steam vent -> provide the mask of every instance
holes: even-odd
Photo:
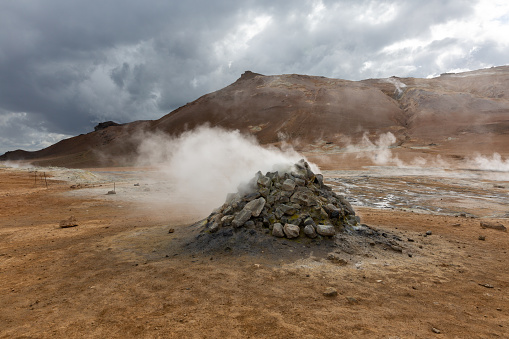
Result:
[[[237,193],[228,195],[225,203],[208,217],[204,232],[215,233],[219,231],[240,229],[263,230],[275,237],[292,239],[302,237],[307,237],[313,239],[319,237],[330,237],[350,226],[356,226],[360,221],[349,202],[342,196],[335,194],[330,187],[323,183],[323,176],[312,172],[307,162],[300,160],[293,167],[289,173],[269,172],[264,175],[259,171],[248,185]]]

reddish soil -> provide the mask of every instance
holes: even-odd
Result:
[[[151,338],[431,338],[505,338],[509,330],[509,272],[506,258],[509,247],[509,233],[480,227],[479,219],[364,208],[356,208],[363,222],[378,230],[398,234],[405,244],[403,252],[383,251],[375,256],[360,257],[353,254],[345,267],[312,255],[299,259],[258,255],[198,255],[179,250],[178,243],[188,237],[188,225],[204,217],[209,212],[176,203],[160,208],[141,205],[117,195],[105,196],[111,184],[96,188],[104,191],[101,195],[89,193],[84,189],[69,189],[72,183],[50,180],[48,188],[39,180],[35,186],[33,173],[0,168],[0,338],[69,338],[73,337],[116,338],[138,337]],[[76,216],[79,226],[59,229],[59,220]],[[337,297],[327,297],[322,294],[330,286],[338,291]],[[507,224],[507,219],[495,220]],[[433,234],[425,237],[429,229]]]

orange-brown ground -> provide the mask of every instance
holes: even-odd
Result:
[[[112,183],[98,188],[103,194],[76,194],[86,189],[69,189],[72,182],[50,181],[47,189],[40,178],[35,186],[33,172],[0,169],[0,338],[61,338],[80,337],[113,338],[141,337],[146,338],[416,338],[505,338],[509,332],[509,267],[507,263],[509,233],[479,227],[479,219],[364,208],[356,208],[363,222],[377,229],[398,234],[402,239],[413,238],[412,252],[388,253],[379,257],[353,258],[345,267],[311,255],[298,261],[260,256],[198,255],[175,251],[178,239],[185,238],[187,225],[207,215],[209,211],[199,212],[188,206],[176,204],[160,209],[149,209],[121,196],[105,196]],[[76,217],[79,227],[59,228],[59,221],[72,215]],[[335,287],[339,293],[337,297],[326,297],[322,294],[327,287]],[[428,230],[434,232],[430,237],[422,236]],[[433,333],[432,328],[438,329],[442,334]],[[507,219],[497,219],[507,225]]]

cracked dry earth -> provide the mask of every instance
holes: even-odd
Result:
[[[221,251],[206,254],[187,251],[184,245],[195,237],[198,230],[190,226],[211,213],[170,198],[165,205],[140,203],[142,197],[150,197],[151,191],[144,190],[144,171],[137,169],[113,169],[91,172],[87,182],[74,189],[69,188],[78,181],[62,181],[55,170],[47,188],[28,171],[2,168],[0,174],[0,338],[61,338],[80,337],[103,338],[346,338],[506,338],[509,332],[509,267],[507,259],[509,236],[507,232],[479,228],[480,219],[508,224],[503,196],[509,193],[509,182],[462,178],[456,181],[445,178],[386,175],[377,180],[352,173],[332,171],[323,174],[336,191],[353,198],[354,207],[364,223],[376,231],[399,239],[400,252],[376,245],[333,246],[314,250],[294,241],[287,241],[284,251],[249,253]],[[76,216],[78,227],[59,228],[59,221]],[[117,195],[106,195],[112,181],[116,182]],[[327,288],[335,288],[338,296],[324,296]],[[327,260],[327,252],[335,253],[336,260]],[[493,199],[486,192],[491,186]]]

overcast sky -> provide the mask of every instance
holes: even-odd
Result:
[[[509,2],[505,0],[431,0],[365,1],[293,0],[289,1],[195,0],[180,1],[158,0],[74,0],[1,0],[0,5],[0,154],[14,149],[37,150],[64,138],[91,131],[98,122],[109,120],[124,122],[142,119],[156,119],[204,94],[217,90],[235,81],[246,70],[268,75],[296,73],[354,80],[395,76],[430,77],[445,72],[456,72],[509,64]]]

